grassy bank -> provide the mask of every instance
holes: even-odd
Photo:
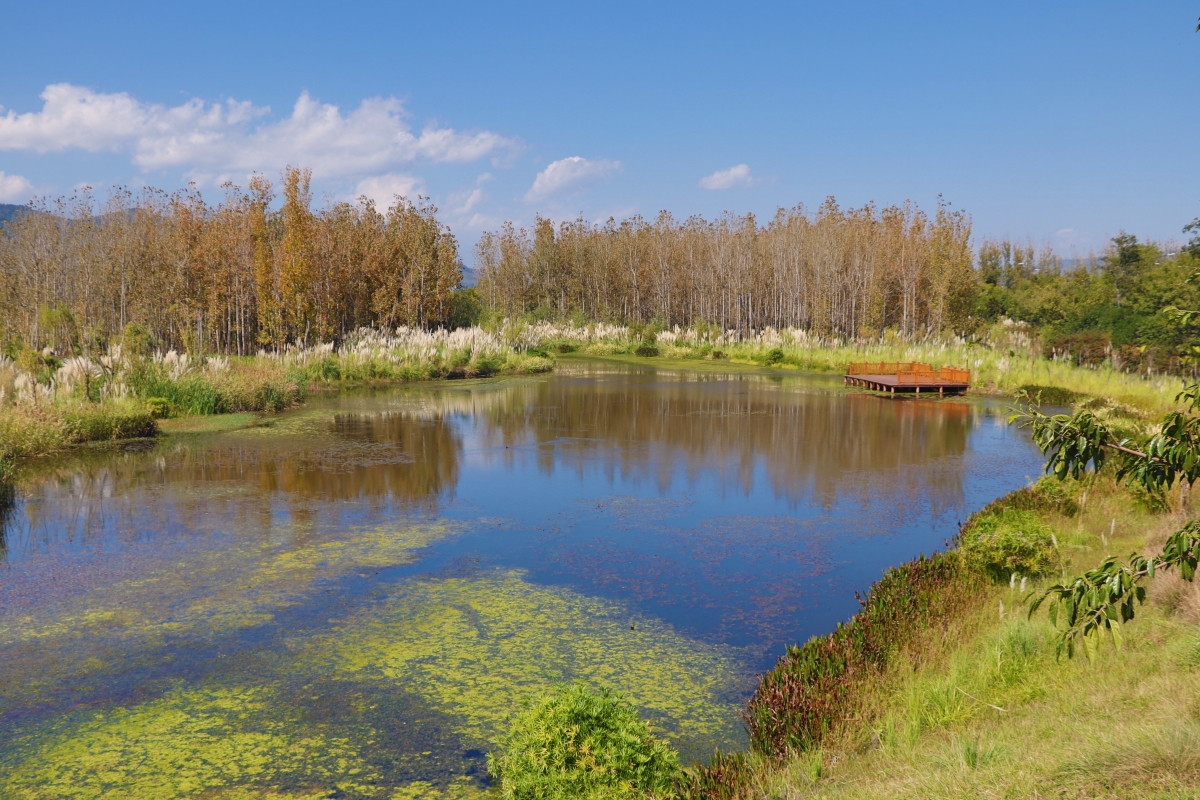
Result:
[[[1153,581],[1146,610],[1125,627],[1124,649],[1103,648],[1095,661],[1055,659],[1054,629],[1043,613],[1027,619],[1027,600],[1041,585],[1096,565],[1106,554],[1153,549],[1181,522],[1181,509],[1158,508],[1101,476],[1086,483],[1044,481],[990,504],[965,526],[958,548],[943,556],[902,565],[873,587],[857,617],[831,634],[795,648],[766,676],[746,713],[755,755],[718,758],[692,779],[692,796],[715,798],[1033,797],[1194,798],[1200,781],[1200,587],[1169,574]]]
[[[1173,397],[1183,384],[1181,378],[1160,374],[1137,374],[1117,370],[1107,365],[1093,368],[1076,366],[1070,359],[1044,359],[1023,325],[999,324],[976,342],[959,339],[917,342],[890,337],[869,341],[851,341],[819,337],[796,329],[766,329],[752,335],[703,327],[667,330],[598,324],[579,325],[546,323],[525,326],[512,324],[503,333],[521,346],[553,351],[600,355],[622,355],[744,363],[815,372],[842,373],[854,361],[914,361],[972,369],[973,392],[1013,395],[1025,387],[1042,388],[1046,400],[1064,403],[1097,399],[1134,413],[1151,413],[1173,407]]]
[[[60,358],[50,353],[23,352],[15,359],[0,357],[0,480],[7,478],[15,460],[49,454],[73,444],[156,435],[160,420],[254,412],[277,412],[301,403],[310,391],[356,385],[542,372],[553,368],[552,356],[518,350],[491,333],[475,328],[449,332],[400,329],[392,334],[363,329],[337,347],[327,344],[244,357],[191,357],[172,352],[151,354],[144,346],[113,346],[105,356]]]

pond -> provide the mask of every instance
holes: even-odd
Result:
[[[1041,462],[1027,435],[1004,424],[1005,403],[970,399],[894,399],[846,391],[837,378],[731,368],[686,368],[571,359],[552,376],[418,385],[313,398],[301,409],[224,432],[177,434],[152,442],[84,450],[28,470],[0,532],[0,782],[8,798],[472,797],[486,789],[485,755],[523,701],[560,682],[580,680],[619,688],[689,761],[745,745],[738,714],[756,679],[791,644],[829,630],[856,610],[856,599],[887,567],[945,547],[970,512],[1039,475]]]

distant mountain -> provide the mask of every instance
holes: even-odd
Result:
[[[28,206],[0,203],[0,223],[8,221],[29,210]]]
[[[463,267],[462,271],[463,275],[462,282],[462,286],[467,288],[476,286],[478,279],[478,275],[474,269],[466,267]]]

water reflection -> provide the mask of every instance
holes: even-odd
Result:
[[[854,610],[854,595],[888,566],[941,546],[966,514],[1037,473],[1037,451],[983,402],[884,399],[845,392],[834,382],[806,377],[587,368],[548,377],[420,386],[315,399],[306,407],[233,432],[168,436],[149,446],[90,448],[27,469],[12,508],[0,520],[0,723],[22,726],[34,740],[69,711],[151,698],[149,709],[210,700],[228,686],[253,687],[299,715],[315,675],[353,686],[365,705],[445,718],[457,735],[443,735],[433,770],[477,771],[490,727],[462,721],[486,719],[502,685],[505,709],[547,681],[624,674],[677,731],[700,730],[677,700],[685,686],[707,686],[699,703],[714,720],[705,738],[679,741],[697,752],[730,741],[738,695],[783,646],[830,628]],[[410,742],[402,724],[386,735],[365,732],[382,764],[391,752],[423,753],[432,723],[422,715],[407,731],[428,730]],[[0,768],[28,757],[23,745],[0,745]]]

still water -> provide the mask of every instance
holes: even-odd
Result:
[[[845,391],[839,379],[752,371],[686,370],[575,361],[546,377],[426,385],[314,398],[302,409],[222,433],[178,434],[130,447],[90,450],[30,470],[0,532],[0,797],[471,797],[485,787],[484,757],[522,702],[556,683],[579,679],[621,689],[688,760],[744,745],[737,713],[761,672],[790,644],[827,631],[857,608],[855,597],[891,565],[942,548],[972,511],[1039,474],[1041,460],[1025,434],[1004,425],[1004,404],[974,400],[890,399]]]

